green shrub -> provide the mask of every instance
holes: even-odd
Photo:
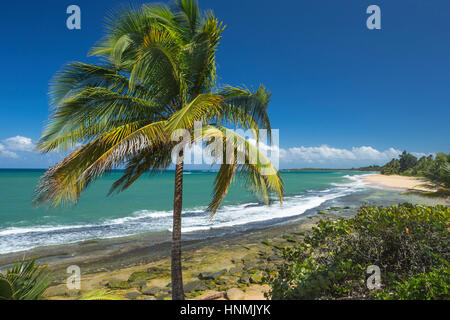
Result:
[[[375,296],[380,299],[393,300],[391,299],[400,300],[448,300],[450,296],[449,290],[450,286],[450,269],[447,262],[446,266],[437,269],[433,268],[431,272],[421,273],[415,276],[412,276],[402,281],[396,281],[391,288],[383,290]]]
[[[36,259],[30,259],[28,260],[24,259],[15,263],[12,268],[11,268],[6,271],[6,275],[0,274],[0,300],[36,300],[40,299],[50,282],[48,279],[47,275],[44,274],[45,268],[36,265]]]
[[[381,173],[387,175],[398,174],[400,170],[400,163],[398,159],[392,159],[392,160],[381,168]]]
[[[403,204],[385,208],[381,207],[361,207],[354,218],[346,220],[341,218],[337,220],[330,219],[320,221],[309,236],[301,243],[292,248],[284,250],[283,256],[285,260],[276,277],[270,279],[271,289],[270,296],[274,299],[299,299],[340,298],[344,297],[359,298],[374,297],[374,292],[367,289],[365,281],[367,276],[366,270],[371,264],[380,267],[382,288],[386,289],[396,285],[405,278],[417,276],[418,274],[432,272],[433,268],[440,268],[448,259],[449,249],[448,233],[450,214],[450,208],[444,206],[428,207]]]

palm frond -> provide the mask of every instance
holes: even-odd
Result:
[[[94,290],[90,291],[82,296],[77,300],[123,300],[122,296],[118,295],[113,292],[108,291],[105,289],[97,289],[99,290]]]
[[[36,265],[36,258],[28,259],[24,259],[17,261],[11,268],[6,271],[6,275],[0,277],[8,282],[12,289],[12,299],[17,300],[36,300],[40,298],[50,283],[48,276],[45,273],[46,268]]]
[[[122,95],[101,87],[95,87],[86,89],[76,95],[72,96],[61,103],[56,107],[49,122],[46,127],[38,144],[38,149],[44,152],[48,152],[54,150],[63,151],[74,146],[78,143],[84,142],[107,131],[112,130],[125,125],[136,124],[147,124],[152,121],[157,121],[167,118],[169,110],[164,106],[155,105],[146,100],[128,95]]]
[[[220,94],[224,97],[223,114],[222,120],[227,121],[235,121],[236,118],[239,118],[240,114],[247,114],[253,119],[253,123],[257,124],[259,129],[266,129],[268,137],[271,138],[271,127],[269,117],[267,113],[267,107],[270,101],[271,93],[262,85],[255,91],[244,88],[228,86],[217,93]]]
[[[221,166],[215,181],[214,194],[213,199],[207,209],[209,210],[213,216],[220,206],[237,171],[246,179],[248,187],[253,189],[255,193],[262,195],[266,203],[269,204],[269,192],[273,192],[277,194],[278,198],[281,203],[284,190],[283,183],[278,171],[264,154],[253,144],[233,131],[224,127],[216,126],[218,127],[208,126],[203,129],[202,134],[202,139],[209,139],[213,137],[219,137],[225,142],[223,151],[224,153],[222,158],[224,162]],[[231,155],[229,152],[230,148],[232,151]]]
[[[153,86],[164,93],[164,96],[172,97],[178,94],[181,85],[180,81],[181,77],[178,66],[178,53],[180,49],[180,45],[175,37],[169,31],[162,28],[155,28],[150,30],[147,34],[143,36],[142,44],[138,52],[138,56],[134,64],[130,74],[130,88],[133,89],[136,83]]]
[[[195,121],[205,121],[210,120],[220,115],[220,110],[223,99],[220,95],[210,94],[199,94],[195,99],[175,113],[170,117],[167,123],[167,129],[171,132],[177,129],[189,129],[193,127]]]
[[[154,174],[167,168],[172,164],[171,152],[174,144],[168,143],[159,143],[144,149],[139,152],[127,161],[125,171],[121,178],[116,181],[110,189],[109,194],[121,192],[125,190],[129,187],[140,177],[145,173],[149,172]]]
[[[212,13],[209,13],[205,21],[197,33],[193,37],[191,42],[185,48],[183,52],[183,61],[185,61],[184,66],[183,73],[187,74],[187,79],[189,79],[190,90],[194,96],[201,92],[209,92],[215,85],[217,76],[216,73],[216,61],[215,54],[223,31],[225,27],[216,19]]]
[[[159,121],[137,129],[126,125],[106,133],[89,143],[73,152],[60,162],[49,169],[41,178],[36,189],[34,202],[35,204],[48,203],[55,206],[67,202],[77,202],[83,190],[94,180],[105,172],[117,167],[129,158],[151,145],[163,141],[168,141],[164,129],[166,124],[165,121]]]
[[[175,7],[178,9],[174,11],[174,19],[179,26],[186,30],[185,33],[191,37],[195,34],[200,25],[201,21],[201,14],[198,6],[198,2],[195,0],[175,0]]]

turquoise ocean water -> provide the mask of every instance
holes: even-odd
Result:
[[[39,246],[60,244],[93,239],[118,237],[150,232],[171,230],[171,220],[173,195],[174,173],[170,171],[149,177],[143,177],[127,190],[119,195],[107,196],[108,191],[113,182],[121,176],[120,172],[114,172],[98,180],[87,189],[76,206],[61,208],[32,208],[33,191],[39,178],[44,170],[0,170],[0,254],[30,249]],[[276,200],[270,207],[266,207],[237,180],[224,200],[223,206],[212,220],[204,210],[210,201],[215,173],[206,171],[188,171],[184,173],[183,232],[187,233],[196,231],[248,225],[256,222],[267,223],[282,218],[295,217],[330,200],[349,195],[365,188],[361,178],[365,173],[332,171],[320,172],[282,172],[285,185],[285,201],[282,208]]]

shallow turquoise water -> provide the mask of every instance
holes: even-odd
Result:
[[[104,238],[135,234],[143,232],[169,230],[171,226],[171,212],[173,196],[174,172],[169,171],[149,177],[143,177],[123,193],[107,197],[108,191],[113,182],[120,177],[121,171],[114,172],[98,180],[87,189],[76,206],[61,208],[33,208],[32,203],[33,192],[39,177],[45,172],[41,170],[0,170],[0,253],[22,250],[37,246],[72,242],[95,238]],[[357,177],[362,173],[333,171],[321,172],[282,172],[286,194],[285,204],[282,208],[276,203],[270,207],[260,206],[257,198],[252,194],[237,180],[224,200],[223,207],[212,221],[208,219],[208,213],[203,211],[210,201],[215,172],[189,171],[184,174],[183,225],[184,232],[231,226],[298,215],[328,200],[352,193],[362,187],[351,177]]]

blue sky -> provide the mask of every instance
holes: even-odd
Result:
[[[348,167],[385,162],[404,148],[422,155],[439,151],[450,152],[450,27],[450,2],[446,0],[404,0],[400,1],[362,0],[275,1],[271,0],[199,0],[202,9],[213,9],[217,17],[227,25],[217,56],[220,84],[256,86],[263,82],[273,94],[269,109],[273,128],[280,128],[281,167]],[[108,11],[128,2],[124,1],[100,0],[42,1],[12,1],[2,6],[0,25],[2,48],[0,52],[4,76],[0,80],[0,167],[46,167],[60,158],[57,154],[42,156],[33,152],[33,147],[41,132],[49,113],[47,93],[49,79],[68,61],[94,62],[95,58],[86,58],[87,51],[103,34],[104,18]],[[82,11],[81,30],[67,30],[66,25],[66,8],[72,4],[78,5]],[[381,30],[367,30],[366,25],[366,7],[376,3],[381,9]]]

